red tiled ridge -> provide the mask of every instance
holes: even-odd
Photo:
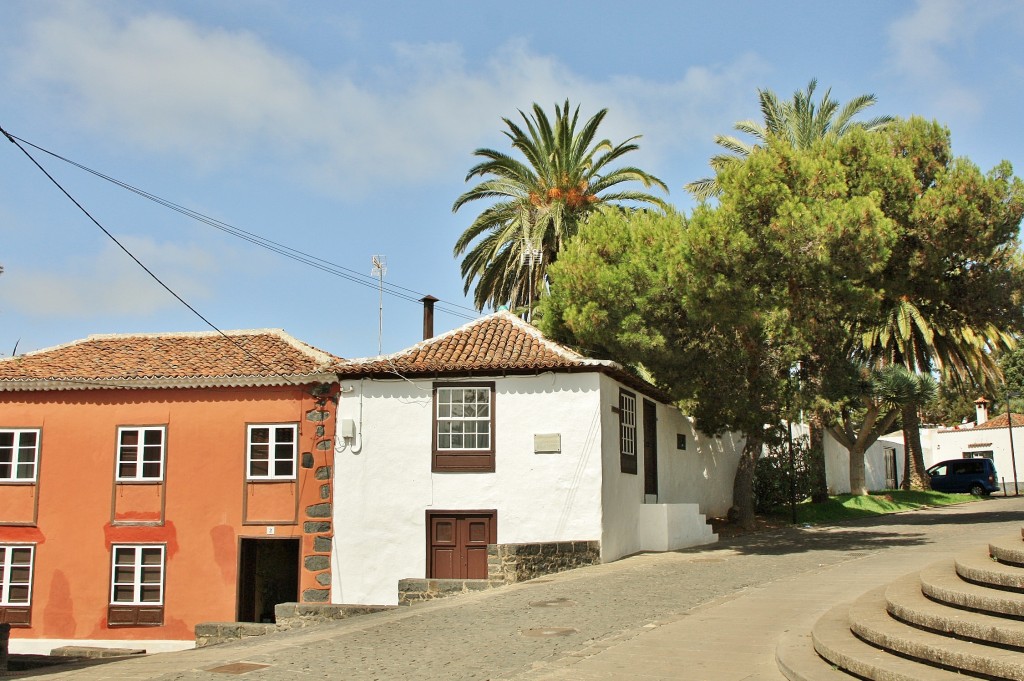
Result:
[[[92,335],[85,339],[0,360],[0,390],[101,388],[111,385],[124,385],[132,387],[167,387],[189,385],[278,385],[294,382],[290,378],[333,373],[334,366],[342,359],[303,343],[278,328],[218,332]]]
[[[340,375],[361,375],[391,373],[409,374],[519,370],[535,370],[608,367],[619,367],[613,362],[588,358],[547,339],[534,327],[507,311],[499,311],[441,335],[433,337],[392,355],[344,361],[337,366]]]
[[[994,417],[987,421],[979,425],[975,426],[972,430],[1001,428],[1008,429],[1008,415],[1004,413]],[[1013,413],[1013,427],[1017,427],[1024,426],[1024,414]]]

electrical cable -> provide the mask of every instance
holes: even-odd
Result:
[[[165,283],[154,273],[112,234],[53,177],[16,139],[0,126],[0,132],[26,156],[79,210],[156,282],[202,321],[273,375],[283,379],[293,385],[300,385],[287,376],[280,373],[219,328]]]
[[[371,276],[265,238],[193,210],[105,174],[5,131],[5,135],[13,142],[17,140],[39,151],[178,213],[228,234],[244,240],[270,251],[368,288],[379,290],[380,283]],[[447,301],[439,300],[435,307],[439,312],[470,320],[478,318],[477,311],[470,307]],[[412,289],[388,282],[384,284],[384,292],[397,298],[416,303],[425,295]],[[468,314],[450,308],[459,308],[474,313]]]

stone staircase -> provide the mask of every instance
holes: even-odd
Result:
[[[842,681],[857,678],[881,681],[960,680],[967,678],[1024,680],[1024,528],[1021,537],[1014,536],[962,554],[864,594],[854,602],[834,607],[819,619],[808,636],[788,636],[780,642],[775,653],[779,668],[790,681]]]

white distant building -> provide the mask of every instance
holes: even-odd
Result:
[[[1011,449],[1009,418],[1005,413],[989,419],[988,410],[990,402],[984,398],[979,398],[975,403],[977,411],[976,422],[938,429],[935,433],[930,457],[926,454],[927,465],[950,459],[983,457],[993,459],[998,475],[998,483],[1011,494],[1015,492],[1014,460],[1024,449],[1024,415],[1013,413],[1013,448]],[[1019,473],[1017,473],[1017,487],[1024,489]]]

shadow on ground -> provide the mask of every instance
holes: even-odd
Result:
[[[916,527],[930,527],[938,525],[979,525],[1004,523],[1023,520],[1020,511],[997,510],[1002,498],[992,498],[984,501],[985,510],[950,513],[951,507],[938,507],[910,512],[844,521],[830,525],[804,526],[780,526],[776,523],[763,527],[760,531],[723,538],[714,546],[730,549],[742,554],[781,555],[817,550],[867,551],[897,546],[921,546],[935,542],[923,533],[905,529]],[[707,546],[679,551],[683,553],[705,550]],[[889,529],[899,526],[901,530]]]

